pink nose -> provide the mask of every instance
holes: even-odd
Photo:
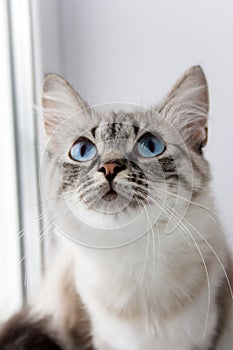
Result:
[[[105,176],[109,175],[109,174],[113,175],[115,171],[116,167],[118,167],[118,165],[114,163],[109,163],[111,164],[104,164],[103,167],[105,169],[104,172]]]
[[[117,173],[126,169],[125,164],[122,162],[116,162],[118,163],[111,162],[113,163],[109,162],[104,164],[103,165],[99,170],[99,172],[101,172],[105,175],[106,179],[110,182],[116,177]]]

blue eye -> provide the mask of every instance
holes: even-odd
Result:
[[[70,151],[70,157],[74,160],[82,162],[82,161],[86,161],[91,160],[95,156],[97,151],[95,146],[92,142],[87,139],[83,139],[85,140],[81,140],[74,144]]]
[[[161,154],[165,150],[165,146],[162,141],[158,139],[158,138],[150,134],[146,134],[148,135],[144,135],[138,142],[137,145],[137,149],[139,153],[142,157],[148,158],[157,156]]]

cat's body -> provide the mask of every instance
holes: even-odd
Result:
[[[47,134],[52,136],[49,141],[43,166],[42,193],[49,214],[57,229],[56,247],[44,285],[21,322],[28,318],[31,325],[40,320],[46,327],[42,331],[55,341],[43,349],[88,350],[232,350],[233,331],[231,288],[232,277],[230,256],[209,188],[209,167],[202,154],[202,148],[206,141],[206,122],[208,110],[208,96],[205,78],[200,67],[192,67],[181,79],[156,109],[136,110],[129,112],[104,113],[88,109],[78,95],[58,76],[48,76],[44,85],[43,102]],[[12,329],[17,329],[17,321],[7,325],[0,338],[1,350],[41,349],[25,337],[20,348],[20,342],[16,335],[10,341],[9,336]]]

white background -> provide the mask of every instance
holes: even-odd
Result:
[[[62,74],[79,92],[83,97],[92,103],[101,103],[119,101],[141,104],[155,104],[168,90],[180,74],[191,65],[201,64],[205,71],[209,82],[210,102],[209,141],[206,154],[211,163],[214,178],[213,187],[222,218],[228,233],[233,235],[233,213],[232,209],[233,191],[232,181],[233,163],[233,114],[232,109],[233,91],[232,87],[233,77],[233,2],[228,0],[86,0],[40,0],[42,45],[42,62],[44,73],[55,72]]]

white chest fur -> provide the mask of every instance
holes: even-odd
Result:
[[[216,257],[213,257],[207,245],[200,245],[201,253],[207,257],[204,265],[201,258],[200,251],[185,241],[183,235],[175,234],[171,237],[161,237],[160,246],[157,250],[151,245],[146,253],[147,238],[145,237],[133,245],[115,251],[99,252],[87,251],[82,248],[78,249],[75,276],[76,286],[91,316],[95,345],[98,350],[162,350],[175,349],[179,350],[208,349],[211,340],[216,328],[217,317],[215,301],[216,291],[221,279],[222,271]],[[218,254],[222,253],[218,249]]]
[[[200,306],[206,298],[204,295],[200,295],[200,300],[196,301],[196,304],[188,308],[180,315],[168,321],[162,328],[146,326],[147,320],[141,319],[139,323],[137,320],[123,320],[107,312],[97,304],[95,300],[89,300],[89,306],[92,312],[92,319],[94,331],[94,339],[95,345],[98,350],[126,350],[130,349],[137,350],[166,350],[170,349],[179,350],[207,349],[209,344],[209,336],[213,331],[216,319],[215,308],[209,313],[208,328],[204,337],[203,318],[204,314],[200,313]],[[158,322],[155,317],[154,322]]]

